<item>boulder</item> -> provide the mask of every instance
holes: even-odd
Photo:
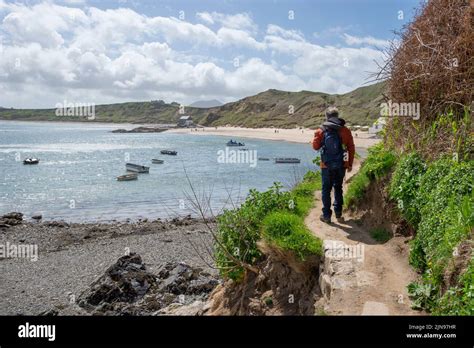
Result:
[[[194,315],[201,313],[200,308],[204,307],[205,301],[210,293],[218,283],[216,277],[197,267],[193,267],[184,263],[171,262],[161,265],[156,274],[149,272],[138,254],[133,253],[119,258],[117,262],[106,270],[105,274],[98,279],[84,292],[80,295],[77,301],[78,305],[94,315],[151,315],[162,314],[185,315]]]
[[[98,279],[79,297],[78,302],[79,306],[86,308],[91,308],[95,306],[102,306],[116,302],[122,302],[131,303],[143,297],[147,292],[156,282],[156,277],[147,271],[140,256],[134,253],[122,257],[113,265],[106,270],[105,274]]]

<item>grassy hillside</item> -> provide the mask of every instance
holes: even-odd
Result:
[[[201,108],[185,107],[185,114],[190,114],[197,123],[208,126],[229,125],[252,127],[272,127],[291,128],[296,126],[313,127],[320,124],[323,119],[323,113],[325,108],[330,105],[337,105],[346,121],[353,124],[368,125],[378,118],[382,99],[383,83],[378,83],[366,87],[362,87],[348,93],[340,95],[333,95],[309,91],[289,92],[271,89],[253,96],[247,97],[235,102],[212,108]],[[175,123],[179,117],[179,104],[175,103],[168,104],[161,101],[135,102],[95,106],[96,122],[162,123]],[[86,119],[70,116],[56,116],[55,109],[0,109],[0,119],[8,120],[83,121]]]

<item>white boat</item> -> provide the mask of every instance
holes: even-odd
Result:
[[[301,161],[300,159],[296,158],[275,158],[275,163],[300,163]]]
[[[132,174],[125,174],[117,177],[117,181],[126,181],[137,180],[138,176],[138,174],[134,173],[130,173]]]
[[[140,173],[149,173],[149,167],[141,165],[139,165],[131,163],[126,163],[126,170],[131,172]]]
[[[28,165],[38,164],[39,163],[39,159],[35,158],[26,158],[23,162],[23,164]]]

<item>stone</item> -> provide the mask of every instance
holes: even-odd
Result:
[[[193,267],[184,263],[169,262],[159,266],[156,275],[147,270],[139,254],[132,253],[119,259],[116,263],[109,267],[103,276],[99,277],[86,291],[79,296],[78,301],[79,306],[85,309],[94,315],[162,315],[166,314],[179,315],[198,315],[202,314],[206,298],[219,282],[216,277],[204,271],[198,267]]]

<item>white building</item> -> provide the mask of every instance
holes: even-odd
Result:
[[[194,123],[191,116],[187,115],[185,116],[181,116],[178,121],[178,127],[190,127],[194,126]]]

